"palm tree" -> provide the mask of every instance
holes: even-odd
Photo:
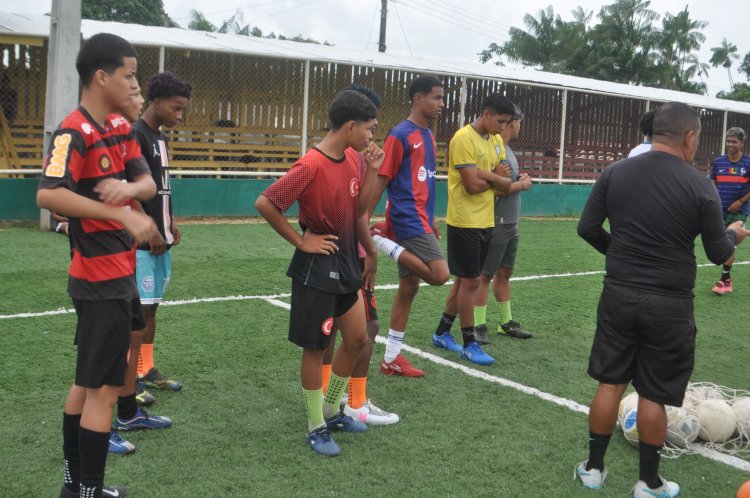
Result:
[[[708,23],[704,21],[691,20],[687,5],[684,10],[680,11],[677,15],[666,13],[662,23],[662,29],[660,35],[660,45],[664,61],[679,68],[679,72],[683,72],[687,57],[691,52],[699,50],[706,37],[701,31],[706,27]]]
[[[688,54],[683,61],[687,64],[682,73],[682,80],[686,82],[697,76],[700,81],[700,85],[704,94],[708,95],[708,89],[703,77],[708,78],[708,70],[710,66],[708,63],[704,63],[699,60],[695,54]]]
[[[510,61],[519,62],[540,67],[543,70],[551,70],[555,63],[555,29],[557,24],[561,23],[559,15],[555,15],[553,8],[550,4],[546,9],[539,10],[536,18],[528,13],[524,15],[523,20],[527,31],[512,26],[509,31],[510,40],[504,44],[502,51]]]
[[[727,69],[730,84],[730,88],[734,88],[734,84],[731,73],[731,68],[735,60],[739,60],[740,57],[737,53],[737,46],[731,43],[724,37],[719,47],[710,48],[713,53],[709,61],[712,66],[715,67],[721,66]]]
[[[202,31],[213,32],[217,31],[217,27],[207,20],[205,16],[200,12],[194,9],[191,12],[191,20],[189,24],[188,23],[188,28],[192,30]]]

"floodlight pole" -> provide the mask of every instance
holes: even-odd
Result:
[[[384,53],[386,50],[386,32],[387,10],[387,0],[381,0],[381,8],[380,31],[378,48],[379,52]]]
[[[81,45],[81,0],[52,0],[48,46],[44,133],[43,148],[44,146],[43,158],[47,155],[51,135],[64,118],[68,114],[77,106],[79,99],[79,79],[75,66],[76,57]],[[51,218],[49,210],[44,209],[40,210],[40,229],[49,231],[51,224]]]

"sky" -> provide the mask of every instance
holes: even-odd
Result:
[[[386,40],[387,52],[418,57],[479,60],[477,54],[493,42],[500,44],[508,39],[508,30],[512,25],[524,29],[523,16],[527,13],[533,14],[553,3],[549,0],[525,0],[521,3],[502,0],[465,0],[460,4],[451,0],[388,0],[387,33]],[[245,23],[261,28],[264,33],[276,32],[290,37],[299,34],[322,41],[327,41],[339,47],[377,52],[381,0],[164,0],[165,11],[183,27],[189,23],[192,8],[200,11],[212,22],[217,25],[240,9],[243,13]],[[651,0],[651,9],[662,15],[666,12],[676,14],[688,4],[691,18],[708,22],[704,32],[706,39],[698,55],[704,63],[712,57],[710,48],[718,46],[724,37],[737,46],[740,59],[750,50],[750,31],[747,27],[746,0],[681,1],[671,0]],[[0,0],[0,10],[19,13],[42,14],[50,11],[51,0]],[[571,19],[570,11],[579,6],[594,13],[593,24],[602,6],[612,2],[585,0],[555,0],[554,8],[566,21]],[[726,69],[720,67],[709,71],[708,86],[711,95],[730,88]],[[744,81],[744,76],[737,71],[738,61],[733,69],[734,82]]]

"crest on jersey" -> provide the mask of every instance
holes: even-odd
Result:
[[[323,333],[323,334],[327,336],[331,334],[333,327],[334,319],[331,317],[324,321],[321,328]]]
[[[81,124],[81,128],[84,133],[88,135],[92,133],[94,131],[93,130],[90,124],[85,122]]]
[[[99,159],[98,165],[100,170],[105,173],[109,171],[110,170],[112,165],[111,160],[106,154],[102,154]]]
[[[359,193],[359,180],[356,178],[352,178],[352,179],[350,183],[350,193],[352,197],[356,197]]]

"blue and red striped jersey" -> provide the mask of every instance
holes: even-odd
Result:
[[[749,186],[748,181],[750,178],[750,156],[743,155],[739,161],[735,162],[731,162],[727,155],[716,157],[712,163],[710,177],[715,182],[721,201],[723,212],[727,214],[727,208],[734,202],[746,194]],[[750,203],[744,203],[741,209],[742,214],[750,215]]]
[[[396,241],[433,233],[432,226],[434,214],[436,175],[436,145],[434,137],[430,129],[420,127],[408,120],[404,120],[390,131],[384,143],[385,158],[378,175],[388,178],[388,201],[386,211],[386,219],[391,231],[395,234]]]

